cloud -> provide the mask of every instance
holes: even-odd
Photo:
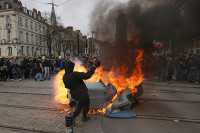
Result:
[[[87,35],[88,34],[91,32],[90,25],[89,27],[90,21],[90,17],[91,19],[92,12],[96,6],[96,4],[103,0],[72,0],[57,8],[56,9],[56,14],[57,14],[62,17],[61,18],[62,22],[65,27],[69,26],[73,26],[75,30],[81,30],[82,33]],[[30,0],[21,0],[23,4],[23,6],[25,6],[30,10],[32,10],[34,8],[41,11],[41,12],[48,11],[46,12],[51,12],[52,7],[53,6],[44,4]],[[65,2],[67,0],[54,0],[55,4],[61,5],[60,4]],[[46,3],[50,3],[53,1],[51,0],[35,0],[38,1]],[[129,0],[107,0],[108,1],[126,2]],[[106,0],[104,0],[105,2]]]

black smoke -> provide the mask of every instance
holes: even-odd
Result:
[[[184,52],[183,46],[184,42],[185,42],[196,36],[200,33],[200,0],[131,0],[127,3],[122,3],[124,4],[114,2],[102,1],[98,3],[93,13],[91,20],[91,30],[95,31],[95,35],[96,39],[107,43],[99,43],[100,48],[101,52],[104,57],[114,56],[119,65],[122,62],[127,64],[127,66],[131,65],[129,59],[130,61],[130,55],[134,55],[136,47],[144,49],[146,54],[151,54],[153,50],[153,40],[158,40],[163,42],[165,50],[171,47],[173,53]],[[117,49],[116,34],[116,23],[117,17],[122,13],[126,14],[127,20],[127,43],[120,45]],[[135,45],[133,41],[135,38],[139,38],[139,44]]]

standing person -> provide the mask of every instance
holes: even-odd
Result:
[[[165,56],[164,55],[160,55],[158,60],[159,64],[158,62],[159,73],[160,71],[159,77],[159,81],[164,81],[166,78],[166,68],[167,60]]]
[[[57,70],[57,72],[60,72],[60,65],[61,59],[56,58],[56,65],[55,66]]]
[[[30,73],[29,69],[29,65],[30,65],[28,57],[26,57],[23,62],[24,74],[24,78],[27,79],[29,78],[29,73]]]
[[[51,78],[49,76],[49,69],[51,65],[51,63],[49,59],[48,58],[47,56],[43,62],[44,69],[45,71],[44,76],[44,80]]]
[[[88,89],[83,80],[87,80],[87,79],[91,78],[91,77],[94,73],[96,69],[96,67],[98,67],[100,66],[100,62],[99,62],[92,66],[90,70],[86,73],[80,72],[73,72],[75,64],[74,63],[70,61],[66,61],[65,64],[65,73],[63,77],[63,81],[65,85],[66,88],[70,90],[70,93],[73,99],[79,102],[73,114],[73,119],[75,119],[80,113],[83,108],[83,114],[82,121],[85,122],[91,119],[87,116],[89,109],[90,101],[88,91]]]
[[[174,71],[175,65],[174,61],[171,55],[170,57],[169,55],[167,63],[167,69],[166,67],[167,73],[167,79],[169,84],[173,83],[172,82],[172,76]]]
[[[1,79],[2,81],[6,81],[8,78],[8,74],[7,67],[4,63],[3,66],[1,68]]]
[[[22,58],[20,57],[16,57],[16,62],[19,66],[19,80],[22,80],[23,70],[22,62]]]
[[[43,78],[42,71],[43,73],[44,69],[41,62],[41,58],[40,56],[36,62],[36,69],[37,73],[35,77],[36,82],[38,78],[39,79],[41,80],[39,81],[44,81]]]
[[[200,52],[199,52],[196,57],[196,62],[197,70],[196,83],[199,84],[200,82]]]
[[[19,73],[19,65],[15,62],[17,61],[13,60],[13,63],[11,67],[12,70],[13,80],[16,81],[16,78],[18,83]]]

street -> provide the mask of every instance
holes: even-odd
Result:
[[[74,129],[74,133],[146,133],[190,133],[188,132],[199,133],[200,128],[199,123],[200,125],[200,89],[199,85],[192,84],[184,82],[175,82],[169,85],[164,82],[157,82],[150,80],[148,80],[143,83],[144,93],[140,100],[141,105],[134,108],[137,118],[131,119],[120,119],[108,118],[99,114],[94,115],[90,115],[91,119],[89,122],[84,123],[81,121],[81,115],[76,121],[76,125]],[[0,112],[1,116],[0,123],[0,133],[32,133],[36,132],[57,133],[65,133],[65,112],[62,113],[65,108],[65,106],[54,102],[54,97],[53,80],[41,82],[36,82],[32,80],[26,80],[19,82],[14,82],[10,81],[6,82],[0,82]]]

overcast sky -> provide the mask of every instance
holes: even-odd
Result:
[[[57,9],[55,6],[56,12],[60,17],[61,15],[61,20],[63,24],[65,27],[69,26],[73,26],[74,28],[74,30],[81,30],[82,33],[86,35],[90,33],[89,22],[90,24],[90,17],[91,13],[95,7],[95,6],[99,1],[103,1],[101,0],[54,0],[54,4],[60,5],[61,4],[67,1],[70,1],[59,7]],[[35,8],[38,10],[40,10],[41,12],[48,11],[46,12],[51,12],[52,6],[50,5],[40,3],[38,2],[50,3],[53,1],[51,0],[21,0],[23,4],[23,6],[26,6],[29,10]],[[110,1],[122,2],[126,2],[129,0],[107,0]]]

